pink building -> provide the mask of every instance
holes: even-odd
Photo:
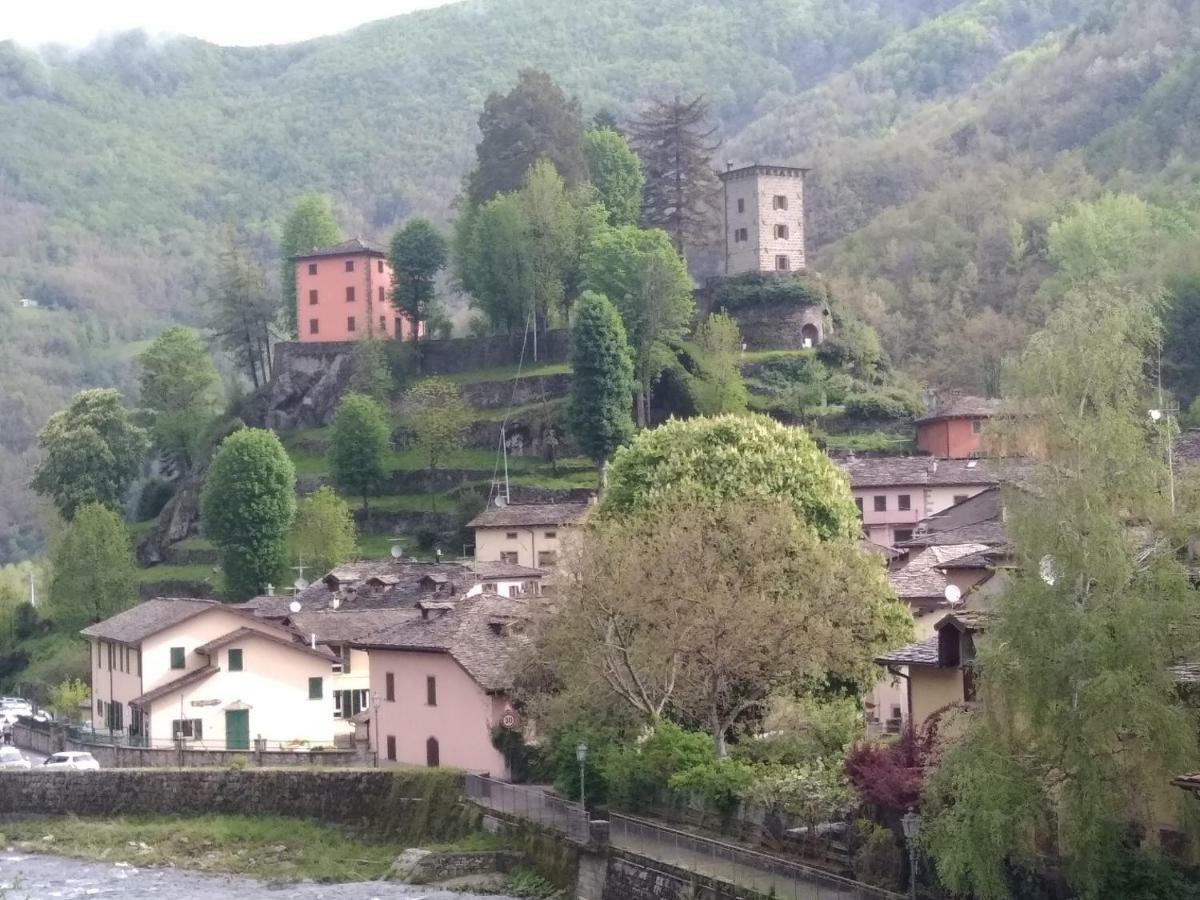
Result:
[[[916,420],[916,441],[918,449],[934,456],[946,459],[963,459],[979,457],[985,455],[982,442],[985,425],[998,411],[999,400],[968,396],[955,396],[943,404],[937,404],[925,415]]]
[[[300,342],[336,342],[372,338],[410,339],[413,332],[412,321],[401,315],[392,304],[393,274],[384,248],[359,238],[292,257],[296,272],[298,333]]]
[[[999,483],[997,463],[987,460],[965,459],[940,459],[932,457],[874,457],[845,460],[840,465],[850,479],[851,489],[863,521],[864,535],[874,543],[889,547],[910,540],[914,535],[918,522],[943,511]]]
[[[524,644],[523,626],[526,616],[526,601],[487,592],[452,601],[429,600],[418,604],[419,615],[409,622],[380,631],[352,644],[368,653],[374,721],[370,722],[370,738],[382,765],[447,766],[505,779],[509,774],[504,756],[492,744],[493,729],[516,719],[509,706],[510,662]]]

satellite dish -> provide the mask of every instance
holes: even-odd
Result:
[[[402,558],[403,551],[401,545],[398,543],[393,543],[390,552],[391,557],[398,560]]]
[[[293,600],[289,605],[289,609],[291,613],[295,614],[301,612],[302,607],[299,601]]]
[[[952,605],[958,604],[962,598],[962,592],[960,588],[954,584],[950,584],[945,588],[944,595],[946,600]]]
[[[301,576],[293,582],[293,587],[298,591],[303,591],[311,584]]]
[[[1040,576],[1045,583],[1050,586],[1054,586],[1059,578],[1054,559],[1049,555],[1044,555],[1040,561],[1039,568],[1039,572]]]

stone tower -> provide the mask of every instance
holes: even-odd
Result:
[[[804,180],[807,169],[769,165],[754,165],[735,169],[731,167],[719,175],[724,187],[725,274],[730,276],[748,273],[780,273],[803,274],[806,270],[804,200]]]

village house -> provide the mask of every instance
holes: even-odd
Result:
[[[544,571],[503,562],[432,563],[391,559],[344,564],[292,596],[269,595],[255,598],[240,606],[258,617],[292,629],[311,642],[328,648],[336,658],[332,668],[330,684],[337,735],[354,734],[369,715],[373,700],[370,691],[370,661],[365,650],[355,648],[355,643],[376,632],[419,619],[421,604],[448,603],[482,594],[516,598],[540,595]]]
[[[510,705],[511,667],[514,657],[527,644],[524,632],[528,601],[489,593],[481,593],[455,601],[431,600],[421,603],[412,621],[383,629],[352,644],[368,653],[372,696],[380,700],[369,728],[382,765],[449,766],[505,779],[510,774],[503,754],[493,744],[493,730],[502,727],[519,727],[519,718]]]
[[[916,444],[919,451],[944,459],[968,459],[988,455],[985,451],[984,438],[985,427],[990,419],[998,413],[1000,404],[999,400],[955,394],[945,401],[935,400],[928,412],[916,420]]]
[[[980,459],[944,459],[915,456],[911,457],[884,457],[852,458],[839,461],[839,465],[849,478],[851,490],[863,521],[864,536],[872,542],[886,546],[900,545],[914,537],[918,523],[999,484],[1001,479],[1000,461]]]
[[[413,336],[413,322],[397,311],[391,301],[394,278],[384,247],[357,238],[292,257],[296,278],[296,304],[299,341],[303,343],[351,341],[366,338],[407,340]]]
[[[149,600],[81,631],[90,643],[94,721],[98,729],[122,734],[129,743],[141,746],[169,746],[177,740],[202,749],[248,750],[257,745],[277,749],[281,747],[333,746],[333,704],[328,683],[333,656],[327,649],[306,644],[286,627],[258,619],[247,611],[208,600],[160,598]]]
[[[584,521],[594,501],[529,504],[491,505],[468,523],[475,536],[475,557],[478,563],[503,563],[547,570],[556,566],[563,550],[564,542]]]

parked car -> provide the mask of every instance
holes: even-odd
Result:
[[[98,762],[89,752],[60,752],[49,756],[42,764],[44,768],[57,769],[88,770],[95,770],[101,768]]]
[[[0,769],[27,769],[31,768],[31,762],[17,748],[9,746],[0,746]]]

